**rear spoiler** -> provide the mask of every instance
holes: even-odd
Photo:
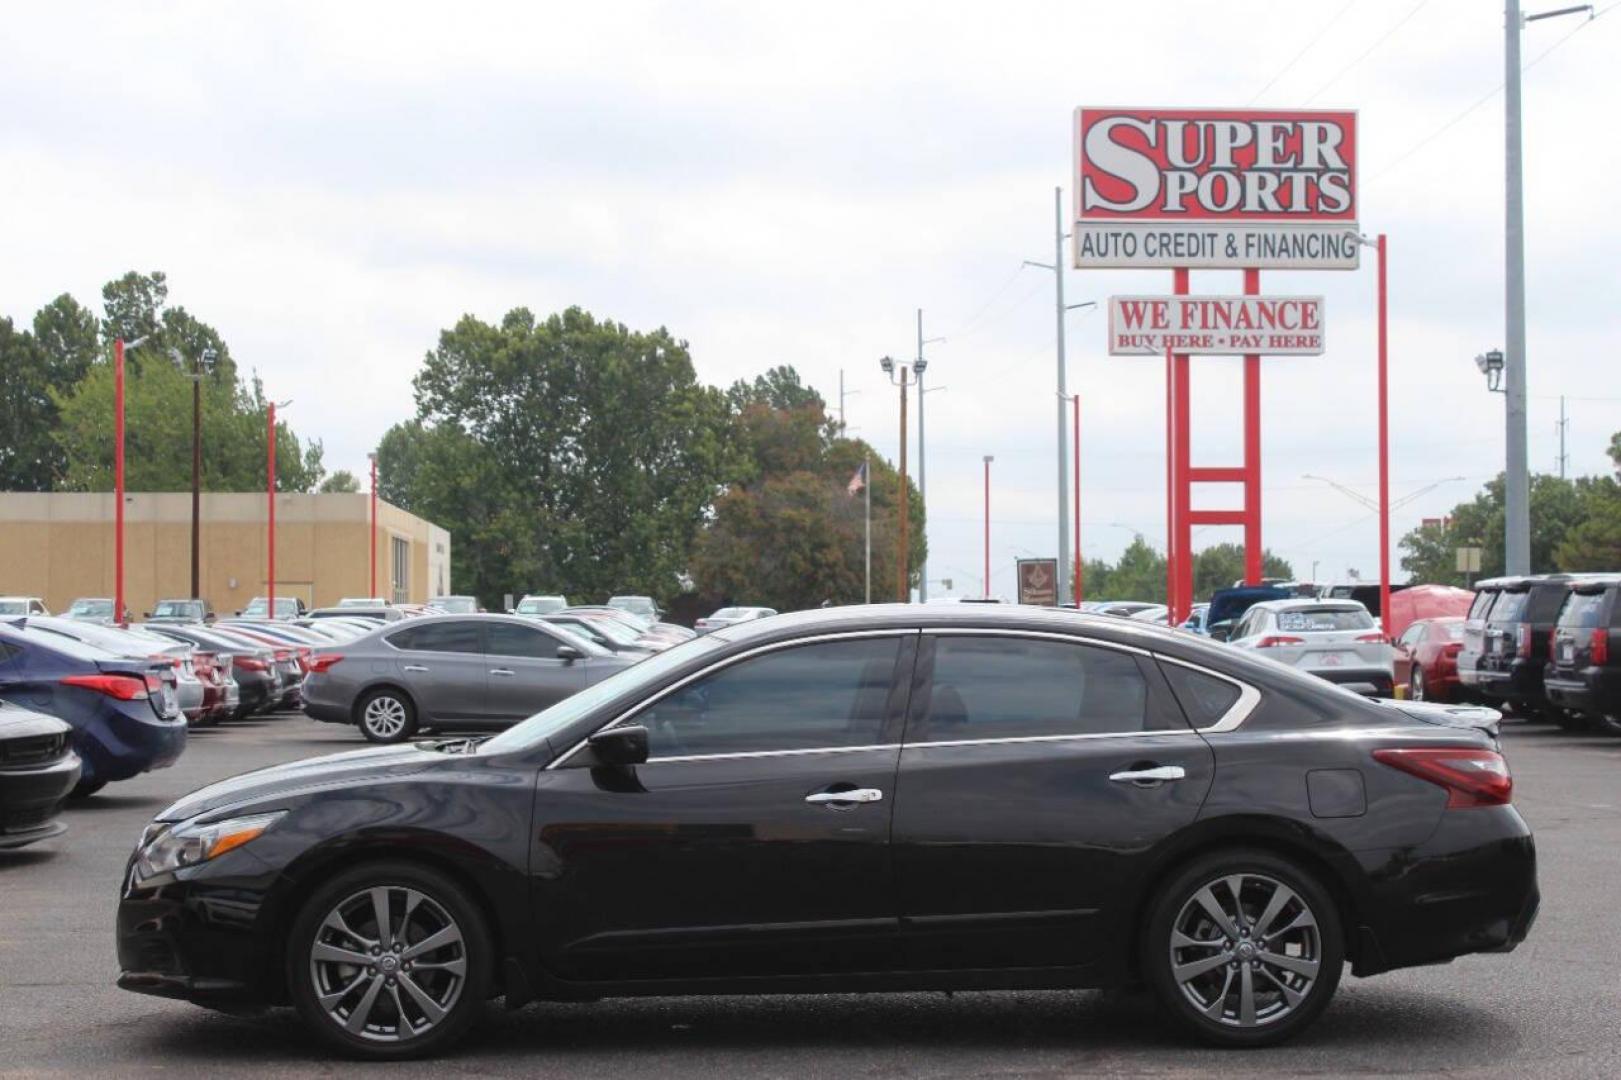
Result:
[[[1387,700],[1382,702],[1386,707],[1393,708],[1415,719],[1438,726],[1478,730],[1497,737],[1502,716],[1497,710],[1482,706],[1409,701]]]

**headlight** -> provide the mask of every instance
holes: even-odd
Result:
[[[256,839],[284,815],[285,810],[203,824],[185,823],[171,827],[154,823],[143,835],[136,862],[136,877],[142,880],[208,861]]]

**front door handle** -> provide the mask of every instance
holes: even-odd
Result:
[[[1186,776],[1186,770],[1180,766],[1170,765],[1120,771],[1111,774],[1109,779],[1115,782],[1145,784],[1154,784],[1166,781],[1183,780]]]
[[[425,673],[429,670],[426,666],[416,665],[403,665],[403,671],[409,673]]]
[[[512,669],[500,668],[495,669],[490,669],[489,675],[509,677],[516,675]]]
[[[805,797],[805,802],[813,804],[846,804],[869,803],[881,801],[883,797],[882,791],[874,788],[857,788],[848,790],[818,792]]]

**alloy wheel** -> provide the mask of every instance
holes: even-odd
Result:
[[[369,734],[381,741],[391,740],[399,737],[406,727],[407,715],[404,703],[392,696],[380,695],[366,703],[363,713],[363,722]]]
[[[333,907],[320,923],[310,948],[309,971],[317,1002],[331,1022],[350,1035],[373,1042],[400,1043],[424,1037],[444,1020],[455,1007],[467,984],[468,948],[461,928],[443,905],[423,892],[406,886],[378,885],[353,893]]]
[[[1410,698],[1415,701],[1426,701],[1424,678],[1421,670],[1415,666],[1412,673],[1410,683]]]
[[[1184,903],[1171,926],[1169,949],[1172,975],[1183,996],[1207,1019],[1229,1027],[1252,1029],[1275,1024],[1293,1013],[1308,996],[1318,979],[1323,957],[1323,944],[1315,913],[1300,893],[1265,873],[1233,873],[1204,883]]]

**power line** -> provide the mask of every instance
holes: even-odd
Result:
[[[1401,19],[1354,59],[1343,67],[1306,100],[1304,104],[1309,105],[1325,92],[1346,74],[1357,66],[1390,38],[1428,4],[1430,0],[1420,0]]]
[[[1247,104],[1253,104],[1278,82],[1307,52],[1319,42],[1322,38],[1359,0],[1348,0],[1319,30],[1250,100]]]
[[[1023,269],[1022,265],[1014,268],[1007,278],[997,287],[976,311],[961,325],[945,336],[954,338],[963,336],[970,330],[989,309],[994,302],[1001,297],[1020,275]]]

